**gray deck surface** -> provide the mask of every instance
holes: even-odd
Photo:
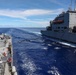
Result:
[[[5,71],[4,75],[11,75],[11,73],[9,71],[9,67],[7,63],[6,63],[5,67]]]

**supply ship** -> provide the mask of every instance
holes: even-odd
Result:
[[[17,75],[16,69],[14,65],[13,64],[13,52],[12,41],[12,37],[8,35],[4,34],[1,34],[0,37],[0,75]]]
[[[70,8],[65,12],[63,12],[56,17],[53,21],[50,21],[50,25],[45,29],[47,30],[41,30],[42,35],[55,39],[60,41],[69,43],[76,44],[76,9],[72,10],[72,8]]]

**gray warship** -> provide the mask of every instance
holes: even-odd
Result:
[[[72,8],[70,8],[65,12],[63,12],[56,17],[53,21],[50,21],[50,25],[45,29],[47,30],[41,30],[41,34],[48,37],[55,39],[60,41],[69,43],[76,44],[76,9],[72,10]]]
[[[16,68],[13,63],[13,50],[12,41],[12,37],[9,35],[5,34],[1,34],[0,37],[0,75],[18,75],[16,69]]]

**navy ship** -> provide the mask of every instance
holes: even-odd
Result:
[[[0,75],[18,75],[16,69],[16,68],[13,63],[13,50],[12,41],[12,37],[9,35],[5,34],[1,34],[0,37]]]
[[[60,41],[69,43],[76,44],[76,9],[72,10],[72,8],[70,8],[65,12],[63,12],[56,17],[53,21],[50,21],[50,25],[45,29],[47,30],[41,30],[42,35],[55,39]]]

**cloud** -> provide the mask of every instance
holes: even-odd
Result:
[[[29,10],[10,10],[10,9],[0,9],[0,16],[4,16],[4,17],[7,16],[8,17],[14,18],[12,20],[9,19],[9,20],[5,20],[5,23],[4,23],[4,20],[2,20],[3,22],[2,23],[3,26],[5,26],[5,25],[8,26],[9,25],[9,28],[12,25],[13,27],[23,26],[23,27],[31,27],[31,26],[34,26],[34,27],[45,27],[49,25],[49,22],[52,18],[46,18],[47,17],[41,18],[42,19],[34,18],[34,19],[32,19],[33,16],[41,16],[42,15],[45,16],[46,15],[46,16],[49,15],[50,16],[50,15],[56,15],[60,13],[63,11],[63,9],[56,9],[56,10],[46,10],[46,9],[29,9]],[[31,18],[28,18],[28,17],[31,17]],[[16,19],[15,18],[16,18]],[[1,23],[0,24],[1,24]],[[4,24],[4,25],[3,24]],[[7,25],[6,24],[7,24]]]
[[[27,19],[28,16],[34,16],[47,15],[52,15],[61,13],[63,10],[63,9],[50,10],[40,9],[36,9],[22,10],[16,10],[4,9],[0,9],[0,16],[5,16],[15,18]]]

